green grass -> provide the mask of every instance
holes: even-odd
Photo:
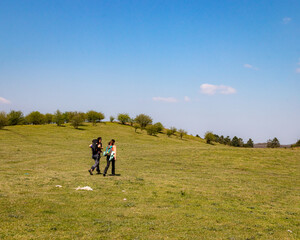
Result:
[[[54,125],[32,126],[12,126],[0,131],[0,239],[300,239],[300,149],[250,149],[236,148],[219,145],[207,145],[202,140],[190,136],[183,140],[161,134],[156,137],[146,135],[146,131],[135,133],[132,127],[109,123],[103,123],[96,126],[86,125],[77,130],[69,126],[59,127]],[[116,171],[120,176],[89,175],[87,171],[93,163],[91,156],[91,151],[88,147],[92,139],[102,135],[105,145],[111,138],[115,138],[118,151],[118,159],[116,163]],[[95,191],[75,191],[78,186],[91,186]],[[101,171],[105,166],[105,159],[101,158]],[[57,189],[55,185],[63,185]]]

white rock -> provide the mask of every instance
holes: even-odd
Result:
[[[122,200],[126,201],[128,199],[125,198]]]
[[[290,230],[286,230],[291,233],[293,232]]]
[[[81,188],[80,186],[75,189],[77,190],[82,190],[93,191],[93,189],[92,188],[88,186],[82,187]]]
[[[61,188],[63,186],[59,185],[54,186],[57,187]]]

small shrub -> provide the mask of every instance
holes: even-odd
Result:
[[[157,128],[153,125],[148,125],[146,128],[147,134],[153,136],[151,135],[156,135],[158,133]]]
[[[136,123],[132,126],[135,128],[135,132],[137,132],[137,129],[141,128],[140,127],[140,125]]]
[[[175,134],[177,130],[175,127],[171,127],[170,130],[172,131],[172,135],[176,135]]]
[[[91,110],[86,113],[86,117],[88,122],[92,122],[93,124],[94,127],[96,124],[96,122],[101,122],[105,117],[103,113],[102,112],[98,112]]]
[[[115,118],[112,116],[110,116],[110,122],[114,122]]]
[[[267,142],[267,148],[279,148],[280,147],[280,143],[278,139],[275,137],[272,141],[270,138]]]
[[[173,131],[169,129],[168,129],[166,133],[169,138],[173,133]]]
[[[72,126],[76,129],[78,129],[79,126],[82,125],[83,121],[84,123],[85,117],[84,119],[84,114],[79,112],[78,114],[78,112],[74,112],[74,115],[73,115],[71,120],[70,121]]]
[[[184,135],[188,134],[187,133],[185,130],[181,129],[178,130],[180,138],[182,139]]]
[[[157,132],[160,133],[163,131],[164,127],[162,124],[163,123],[158,122],[153,125],[157,128]]]
[[[209,131],[205,133],[205,139],[207,144],[211,144],[212,141],[214,141],[215,137],[213,133]]]

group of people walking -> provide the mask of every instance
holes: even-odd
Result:
[[[95,161],[95,163],[88,171],[92,176],[94,171],[96,168],[97,174],[101,174],[100,167],[100,160],[103,148],[102,143],[102,139],[103,138],[99,137],[98,138],[93,140],[91,145],[90,143],[89,147],[92,149],[92,157]],[[103,153],[103,156],[105,156],[107,161],[107,164],[104,170],[103,175],[104,176],[106,176],[109,167],[111,162],[112,166],[112,175],[115,175],[115,163],[117,155],[116,147],[114,138],[108,143],[108,145]]]

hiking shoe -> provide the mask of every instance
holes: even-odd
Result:
[[[106,175],[107,174],[103,174],[104,178]]]
[[[90,169],[87,171],[91,174],[89,175],[93,175],[93,174],[91,169]]]

